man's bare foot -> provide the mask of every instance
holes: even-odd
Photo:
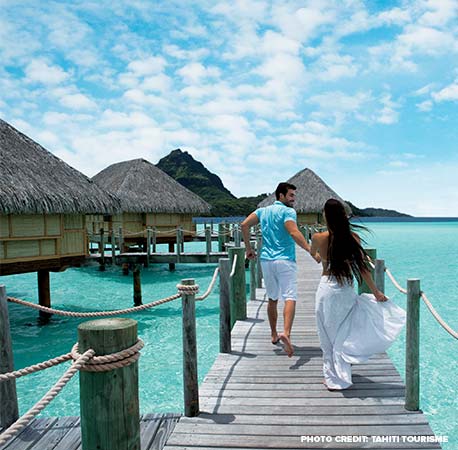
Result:
[[[292,357],[294,353],[294,349],[293,348],[289,337],[282,333],[278,335],[280,339],[284,346],[284,349],[287,354],[288,357]]]
[[[280,339],[277,333],[275,332],[276,333],[272,333],[271,340],[271,341],[273,345],[277,344],[280,340]]]

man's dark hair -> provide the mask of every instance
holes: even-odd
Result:
[[[298,189],[292,184],[286,182],[283,182],[279,183],[275,191],[276,199],[279,200],[280,193],[281,194],[286,195],[289,189],[290,190],[294,190]]]

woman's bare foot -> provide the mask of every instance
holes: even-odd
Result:
[[[277,333],[275,332],[276,333],[272,333],[271,337],[271,341],[273,345],[277,344],[280,340],[280,339]]]
[[[294,353],[294,349],[293,348],[289,337],[282,333],[278,335],[280,339],[284,346],[284,349],[287,354],[288,357],[292,357]]]

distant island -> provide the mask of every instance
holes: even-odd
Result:
[[[176,149],[159,161],[157,167],[166,173],[188,189],[200,196],[212,206],[212,216],[216,217],[233,216],[245,216],[252,212],[262,200],[268,196],[267,192],[257,196],[237,198],[225,187],[220,177],[208,170],[201,162],[197,161],[187,152],[180,149]],[[350,202],[346,201],[351,208],[354,216],[361,217],[411,217],[411,216],[392,210],[377,208],[358,208]]]

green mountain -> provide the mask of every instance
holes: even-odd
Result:
[[[157,167],[165,172],[181,184],[198,195],[212,205],[212,215],[217,217],[228,216],[246,216],[256,208],[258,203],[265,198],[268,194],[262,194],[255,197],[242,197],[238,199],[227,189],[224,186],[220,178],[205,168],[203,164],[196,160],[188,153],[177,148],[159,161]]]
[[[268,194],[263,194],[253,197],[244,197],[236,198],[229,190],[225,188],[220,178],[215,174],[211,172],[200,162],[195,160],[188,152],[176,149],[159,161],[157,167],[165,172],[181,184],[208,202],[212,207],[211,215],[216,217],[233,216],[246,216],[257,208],[257,206]],[[362,209],[358,208],[350,202],[346,201],[351,208],[354,216],[365,217],[410,217],[407,215],[396,211],[377,208],[366,208]]]

